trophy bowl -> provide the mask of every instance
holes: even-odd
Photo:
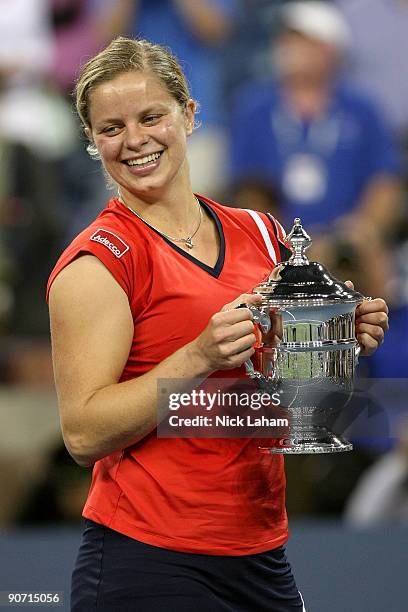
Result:
[[[254,288],[253,292],[262,295],[262,303],[259,307],[248,306],[252,312],[259,339],[252,359],[245,363],[247,374],[264,392],[280,394],[282,407],[287,410],[290,433],[286,438],[276,440],[276,444],[268,450],[273,453],[298,454],[329,453],[353,450],[352,444],[331,430],[331,425],[348,404],[353,390],[353,380],[360,350],[355,334],[355,309],[365,299],[363,295],[333,277],[323,265],[317,262],[309,262],[305,254],[312,241],[302,226],[300,219],[295,219],[293,229],[287,237],[287,245],[293,253],[290,259],[277,265],[267,280]]]

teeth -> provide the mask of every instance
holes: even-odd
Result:
[[[155,153],[145,157],[137,159],[127,161],[127,164],[131,166],[139,165],[143,165],[156,160],[160,157],[161,153]]]

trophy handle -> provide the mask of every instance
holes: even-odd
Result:
[[[254,324],[260,327],[263,334],[267,334],[271,327],[271,323],[269,315],[265,312],[263,312],[256,307],[250,304],[242,303],[237,306],[237,308],[248,308],[252,314]]]
[[[262,334],[266,335],[269,331],[271,327],[271,323],[269,315],[256,307],[250,304],[242,303],[237,306],[237,308],[248,308],[252,314],[253,320],[254,325],[259,327]],[[267,380],[265,376],[259,372],[255,370],[251,359],[248,359],[244,364],[247,376],[253,379],[261,380],[266,382]],[[262,343],[257,339],[255,346],[258,346]]]

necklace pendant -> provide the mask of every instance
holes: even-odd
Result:
[[[195,246],[194,245],[192,241],[192,239],[193,238],[189,237],[185,239],[185,243],[188,248],[191,249]]]

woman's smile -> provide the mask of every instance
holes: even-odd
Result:
[[[132,158],[123,162],[129,169],[132,174],[136,176],[144,176],[149,174],[154,171],[159,167],[160,163],[160,159],[162,155],[163,151],[150,154],[146,154],[142,156],[136,158]]]

